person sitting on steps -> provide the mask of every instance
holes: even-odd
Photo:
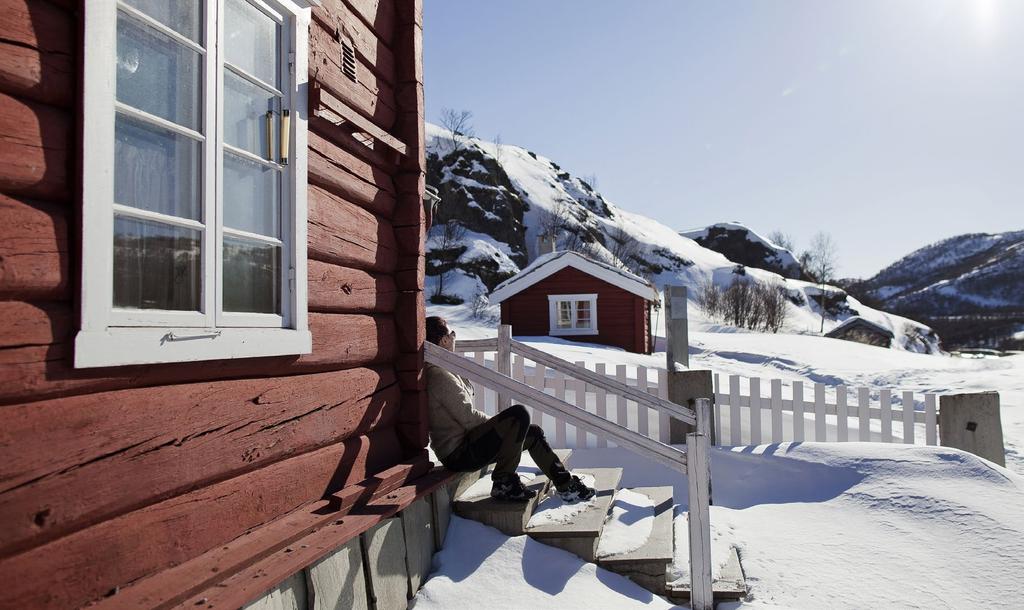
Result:
[[[431,447],[443,465],[450,470],[460,472],[477,470],[493,462],[491,497],[504,501],[526,501],[536,494],[524,486],[516,471],[525,448],[539,467],[554,485],[560,498],[567,503],[590,499],[596,492],[569,472],[551,449],[540,426],[531,423],[526,407],[515,404],[491,418],[472,407],[474,391],[470,381],[438,366],[427,363],[425,367]],[[434,316],[426,318],[426,340],[454,352],[455,331],[449,329],[445,318]]]

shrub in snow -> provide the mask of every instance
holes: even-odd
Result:
[[[697,304],[709,317],[740,327],[760,331],[778,332],[785,322],[787,311],[787,293],[782,286],[772,283],[755,283],[743,277],[736,277],[728,288],[723,290],[710,278],[703,283],[697,292],[696,298]]]

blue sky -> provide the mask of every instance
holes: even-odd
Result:
[[[832,234],[838,246],[840,275],[868,276],[916,248],[954,234],[1024,229],[1024,0],[893,0],[655,1],[425,0],[424,60],[427,120],[437,122],[442,107],[471,110],[477,136],[523,146],[551,158],[576,175],[597,175],[601,192],[615,204],[680,229],[736,219],[765,234],[776,228],[790,233],[801,248],[821,229]]]

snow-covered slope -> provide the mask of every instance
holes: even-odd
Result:
[[[725,288],[742,276],[742,280],[779,285],[788,295],[786,332],[818,332],[819,324],[818,286],[761,269],[739,266],[720,254],[654,220],[619,208],[582,180],[561,169],[555,162],[519,146],[498,145],[471,137],[454,143],[449,131],[427,123],[428,183],[438,188],[442,198],[427,244],[427,293],[434,303],[470,304],[485,300],[486,294],[537,257],[537,237],[548,230],[557,234],[558,248],[576,250],[596,260],[619,265],[662,286],[668,283],[690,287],[691,299],[708,279]],[[894,348],[914,351],[937,352],[939,338],[927,327],[909,319],[874,310],[834,287],[827,287],[825,332],[853,315],[860,315],[894,332]]]
[[[788,278],[801,279],[803,275],[799,262],[791,251],[762,236],[753,230],[737,222],[726,222],[680,232],[683,236],[694,240],[701,245],[722,254],[735,263],[771,271]]]
[[[1004,308],[1020,309],[1024,307],[1024,230],[999,234],[967,234],[946,239],[913,252],[864,282],[861,287],[876,299],[883,299],[896,308],[907,310],[927,310],[937,315],[967,314]]]
[[[888,310],[930,321],[954,344],[1014,348],[1024,347],[1024,341],[1014,339],[1015,334],[1024,329],[1024,230],[997,234],[966,234],[946,239],[913,252],[867,280],[851,285],[849,289],[870,302]]]

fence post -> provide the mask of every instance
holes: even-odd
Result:
[[[938,412],[939,440],[942,446],[957,448],[974,454],[991,461],[1001,466],[1005,466],[1005,451],[1000,412],[1000,395],[996,392],[950,395],[940,396],[940,407]]]
[[[706,398],[710,400],[714,395],[714,390],[712,374],[711,370],[669,370],[667,375],[668,391],[668,400],[677,404],[693,408],[695,399]],[[681,444],[687,441],[687,435],[694,430],[691,425],[674,418],[670,418],[669,427],[669,443],[674,444]],[[713,429],[709,429],[706,434],[714,445]]]
[[[511,377],[511,325],[502,324],[499,328],[497,339],[497,348],[495,364],[497,372],[507,377]],[[511,402],[510,397],[506,394],[499,392],[497,398],[497,412],[502,412],[510,406]]]
[[[708,434],[710,426],[710,400],[706,398],[699,398],[694,402],[697,422],[697,431],[687,434],[687,462],[689,501],[688,514],[689,552],[691,587],[691,609],[696,610],[712,610],[713,606],[711,542],[709,511],[711,484],[710,455],[710,438]]]
[[[687,288],[683,286],[666,285],[664,286],[666,347],[667,370],[674,371],[676,363],[689,368],[689,362],[687,296]]]

